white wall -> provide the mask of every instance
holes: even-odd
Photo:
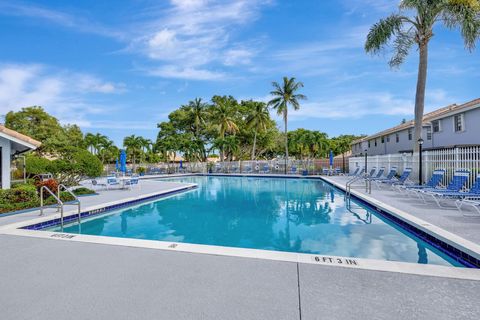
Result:
[[[11,142],[8,140],[4,138],[0,137],[0,147],[2,147],[2,155],[1,153],[2,161],[2,169],[1,167],[2,173],[2,189],[6,189],[10,188],[11,180]]]

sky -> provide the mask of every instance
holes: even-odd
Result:
[[[305,84],[301,92],[309,98],[301,103],[301,110],[289,112],[289,129],[304,128],[326,132],[330,136],[345,134],[370,134],[398,124],[404,119],[412,119],[419,53],[414,49],[403,66],[393,70],[388,66],[389,51],[375,57],[364,52],[364,41],[371,25],[396,10],[398,1],[378,0],[166,0],[161,1],[135,0],[98,1],[94,0],[70,1],[55,0],[33,1],[0,0],[0,115],[32,105],[41,105],[63,123],[77,124],[86,132],[99,132],[108,136],[120,147],[124,136],[133,134],[156,139],[158,123],[166,120],[170,112],[198,96],[207,102],[214,95],[232,95],[240,100],[254,99],[268,102],[273,81],[281,81],[283,76],[294,77]],[[438,25],[430,45],[426,105],[426,112],[454,103],[463,103],[480,97],[479,86],[480,49],[472,52],[465,50],[459,30],[449,30]]]

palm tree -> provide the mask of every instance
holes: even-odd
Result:
[[[250,101],[249,104],[250,109],[249,112],[250,112],[246,120],[246,124],[249,129],[254,129],[254,138],[251,156],[251,160],[255,160],[255,154],[257,138],[257,133],[260,132],[265,131],[270,120],[270,116],[269,113],[268,108],[265,103],[261,102],[256,102]]]
[[[213,117],[217,125],[219,133],[219,139],[224,140],[225,138],[225,133],[231,133],[233,134],[239,131],[237,124],[235,122],[234,116],[236,111],[235,106],[235,100],[230,97],[221,97],[217,96],[212,99],[214,103],[215,107],[213,110]],[[224,157],[224,148],[220,147],[220,154],[221,152],[220,160],[223,161]]]
[[[274,90],[270,94],[275,97],[267,103],[267,104],[277,111],[277,114],[283,116],[284,123],[285,137],[285,173],[287,172],[288,150],[288,105],[291,105],[296,111],[300,108],[299,100],[305,100],[306,96],[302,94],[295,93],[304,86],[302,82],[295,82],[295,78],[293,76],[292,78],[284,77],[282,86],[276,82],[272,83]]]
[[[129,154],[131,155],[132,159],[133,168],[135,169],[136,159],[137,154],[139,154],[144,144],[145,139],[139,136],[132,135],[124,138],[123,144]]]
[[[428,49],[429,42],[433,36],[433,27],[437,22],[441,22],[448,28],[460,27],[465,46],[470,51],[474,49],[476,40],[480,33],[480,4],[478,0],[401,0],[399,7],[399,12],[395,13],[373,25],[369,31],[365,45],[366,52],[377,54],[390,43],[393,37],[394,54],[389,63],[391,67],[397,67],[403,63],[413,45],[417,45],[419,52],[419,63],[415,102],[415,117],[414,150],[418,148],[417,142],[421,135],[425,96],[427,75]]]
[[[206,109],[206,104],[202,102],[202,98],[195,98],[194,100],[189,102],[189,104],[191,115],[193,119],[193,122],[195,130],[195,136],[198,137],[200,132],[201,127],[206,124],[206,118],[208,117],[208,113]]]
[[[113,141],[107,139],[103,141],[102,141],[99,146],[98,153],[100,155],[102,163],[103,164],[105,163],[105,159],[107,154],[112,148],[114,145]]]
[[[99,133],[94,134],[90,133],[87,133],[85,137],[85,141],[87,145],[87,148],[91,150],[90,151],[91,153],[96,155],[98,154],[102,144],[106,143],[108,141],[108,137]]]

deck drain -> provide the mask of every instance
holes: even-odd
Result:
[[[175,243],[170,244],[168,247],[171,248],[175,248],[179,245]]]

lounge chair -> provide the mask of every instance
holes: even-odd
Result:
[[[379,174],[377,174],[377,176],[372,178],[372,180],[381,181],[385,181],[392,180],[395,176],[397,173],[397,167],[393,166],[390,170],[386,177],[379,176]],[[382,167],[379,171],[379,172],[382,171]]]
[[[106,189],[110,189],[112,187],[120,186],[121,183],[120,183],[116,177],[107,177],[106,182]]]
[[[245,167],[244,172],[247,173],[252,173],[252,167],[249,165]]]
[[[371,171],[370,172],[369,177],[371,177],[371,179],[378,179],[382,177],[384,173],[385,169],[385,167],[381,167],[378,171],[377,173],[376,171],[376,167],[373,167]]]
[[[412,168],[405,168],[400,177],[398,178],[395,177],[395,176],[388,180],[374,180],[374,181],[376,184],[378,188],[382,182],[383,183],[388,184],[392,186],[392,188],[397,185],[402,185],[406,183],[412,171]]]
[[[419,192],[420,197],[426,202],[426,197],[433,199],[439,207],[442,207],[440,202],[443,200],[448,199],[461,197],[462,194],[466,194],[469,192],[461,192],[469,178],[470,172],[469,170],[458,170],[454,172],[453,178],[446,188],[442,188],[424,189]]]
[[[480,216],[480,196],[476,197],[478,198],[470,198],[468,197],[460,200],[456,200],[455,204],[458,210],[465,216]],[[471,207],[476,210],[479,214],[467,214],[463,211],[461,210],[462,206],[467,206]]]
[[[353,173],[349,173],[348,176],[355,176],[359,173],[360,169],[360,167],[356,167],[355,171]]]
[[[327,168],[323,168],[322,170],[322,174],[325,175],[330,175],[330,170]]]
[[[441,183],[443,179],[445,174],[445,170],[443,169],[437,169],[435,170],[434,170],[430,179],[427,183],[422,185],[410,183],[407,182],[403,185],[398,185],[397,188],[400,192],[404,191],[408,193],[409,191],[412,192],[418,190],[426,189],[430,188],[434,188],[438,187]]]
[[[297,167],[296,166],[292,166],[290,172],[292,174],[296,174],[297,172]]]
[[[135,186],[139,185],[139,178],[137,177],[133,177],[130,179],[125,181],[124,186],[129,189],[132,189],[133,186]]]

